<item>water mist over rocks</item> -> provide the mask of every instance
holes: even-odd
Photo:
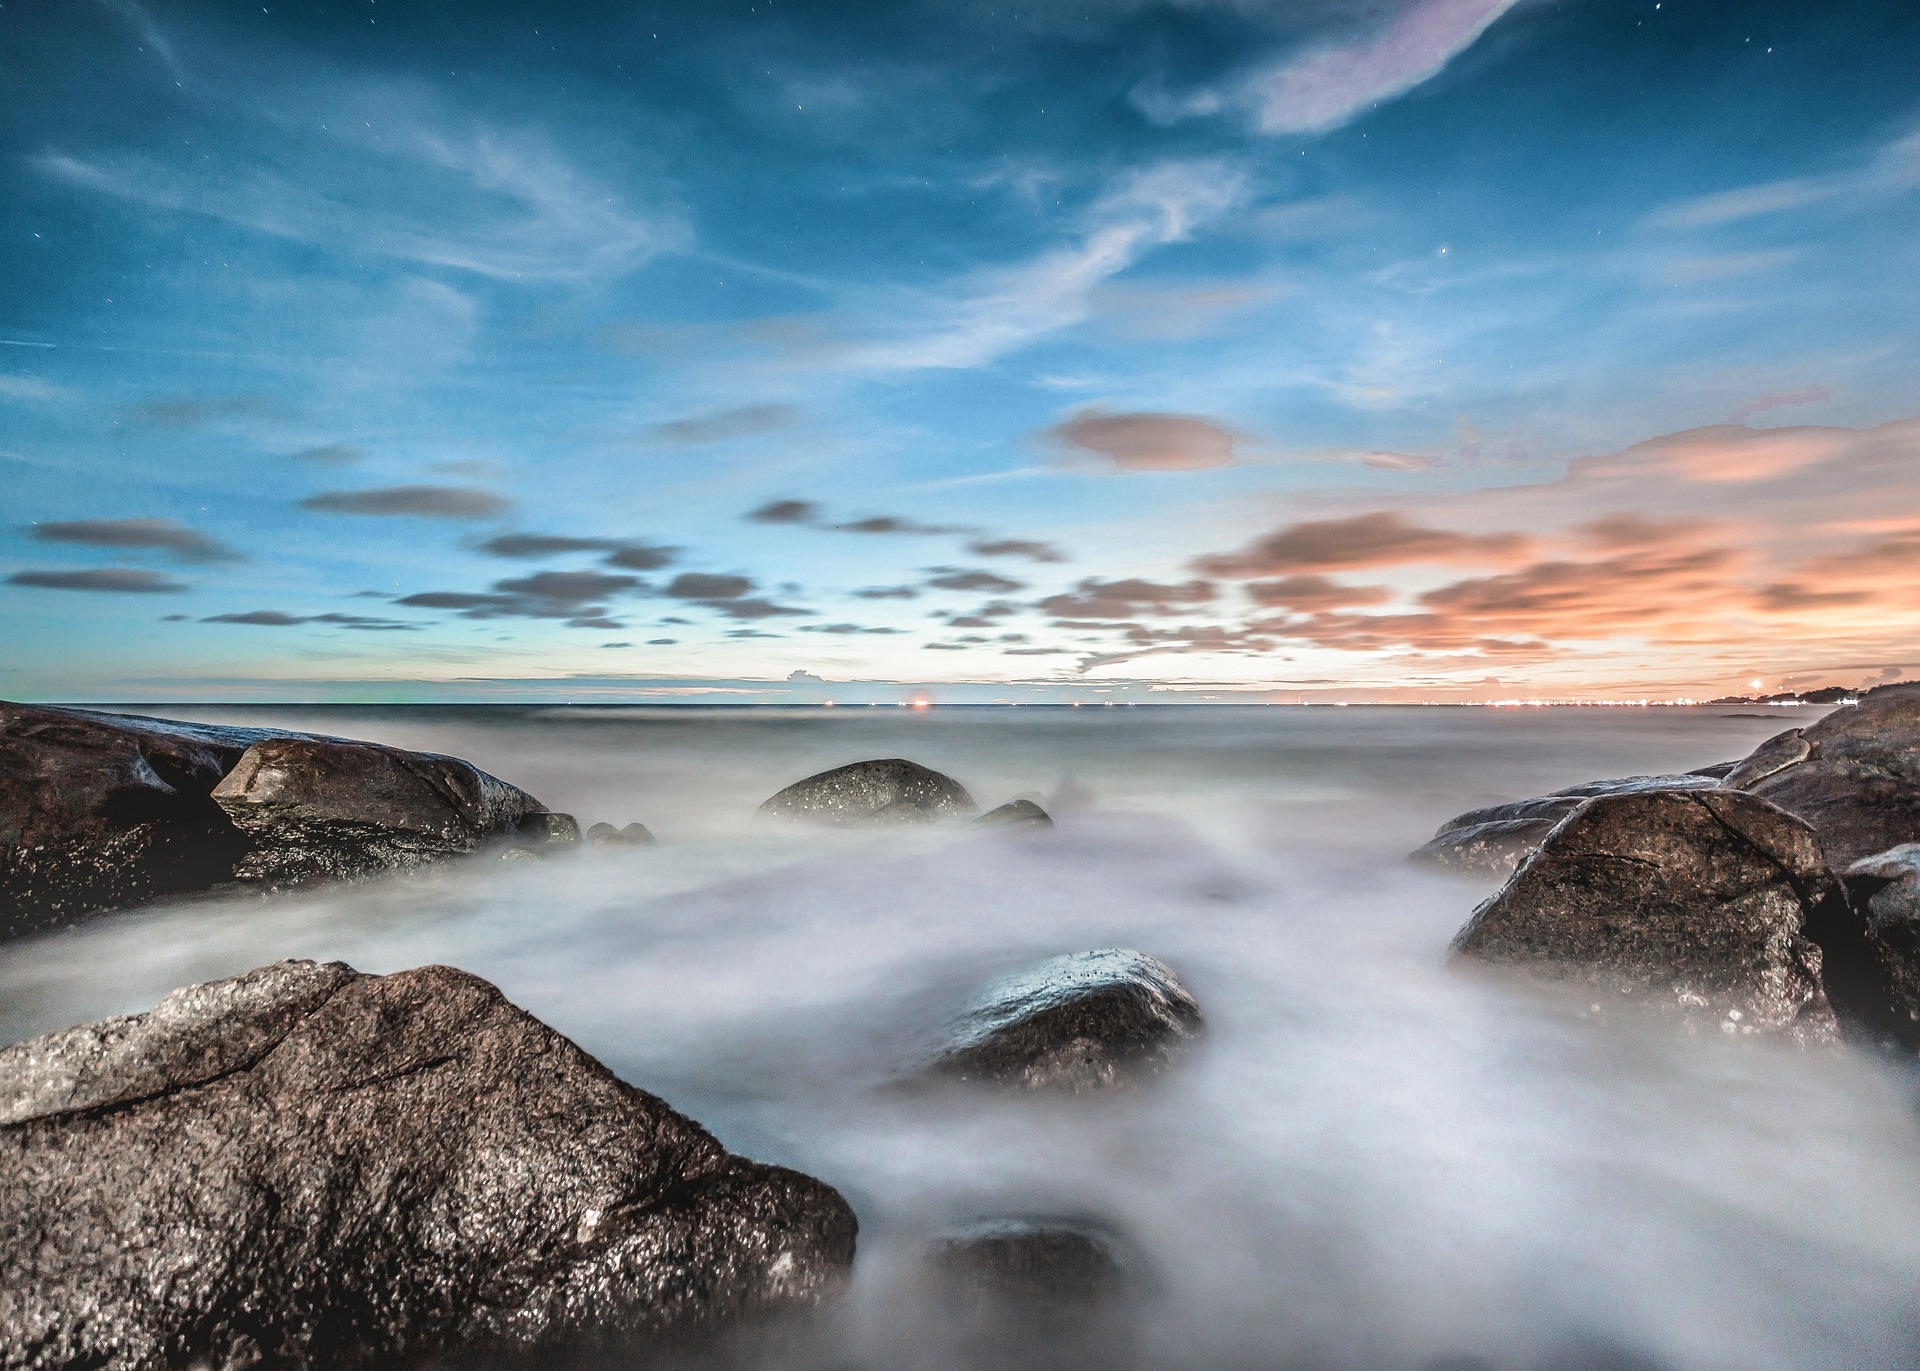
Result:
[[[1920,1127],[1908,1074],[1870,1052],[1812,1053],[1593,1012],[1591,994],[1458,973],[1447,944],[1494,882],[1402,862],[1446,816],[1607,776],[1673,773],[1738,757],[1805,715],[1725,719],[1720,711],[1151,709],[1092,710],[279,709],[190,710],[195,717],[345,735],[462,758],[587,821],[644,819],[661,844],[526,864],[477,863],[425,869],[378,882],[154,907],[0,947],[0,1035],[10,1040],[152,1005],[169,990],[299,955],[376,973],[444,962],[478,975],[627,1081],[702,1122],[730,1151],[816,1176],[845,1196],[860,1220],[860,1252],[844,1302],[772,1346],[751,1337],[699,1363],[816,1368],[985,1365],[978,1344],[944,1336],[937,1302],[918,1293],[937,1236],[1006,1220],[1057,1220],[1116,1235],[1151,1280],[1121,1303],[1095,1365],[1426,1369],[1431,1366],[1905,1367],[1920,1349]],[[1092,1093],[887,1090],[995,978],[1070,951],[1135,948],[1173,968],[1206,1013],[1207,1035],[1145,1089]],[[754,808],[789,779],[888,756],[913,758],[988,798],[1037,792],[1058,826],[1046,834],[954,823],[850,830],[754,822]]]

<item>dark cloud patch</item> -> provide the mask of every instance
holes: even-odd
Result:
[[[404,597],[397,602],[408,607],[451,610],[473,620],[518,617],[563,620],[569,627],[615,629],[625,626],[609,616],[603,601],[613,596],[647,589],[637,577],[593,571],[562,571],[550,570],[495,582],[490,592],[424,592]]]
[[[944,567],[929,568],[931,574],[926,583],[931,588],[953,591],[983,591],[993,593],[1011,593],[1025,588],[1025,583],[985,570]]]
[[[781,634],[770,633],[755,629],[737,629],[728,632],[727,637],[733,639],[775,639],[785,637]]]
[[[1064,648],[1038,647],[1024,647],[1003,649],[1003,655],[1016,656],[1064,655],[1074,655],[1073,650]]]
[[[306,617],[290,615],[279,611],[260,610],[241,613],[232,613],[205,617],[200,622],[280,627],[300,625],[308,621]]]
[[[366,452],[357,445],[345,442],[337,442],[308,448],[291,454],[290,459],[319,466],[338,467],[355,464],[364,458]]]
[[[127,413],[134,421],[153,427],[184,430],[205,426],[223,419],[238,418],[284,419],[290,417],[289,407],[269,397],[254,395],[232,395],[228,396],[188,396],[156,397],[132,406]]]
[[[1047,435],[1068,449],[1099,454],[1109,459],[1117,469],[1128,471],[1177,471],[1198,470],[1226,465],[1234,459],[1234,434],[1202,417],[1151,412],[1118,414],[1086,412],[1047,431]]]
[[[633,647],[633,643],[629,641],[611,641],[600,644],[601,649],[621,649]]]
[[[490,556],[509,559],[529,559],[583,552],[603,553],[604,564],[628,570],[656,570],[669,564],[678,552],[677,548],[650,545],[636,540],[516,532],[497,535],[474,544],[475,550]]]
[[[819,506],[809,501],[793,499],[783,499],[770,502],[755,509],[743,516],[747,521],[771,524],[811,524],[817,521],[821,512]]]
[[[1302,612],[1380,604],[1391,598],[1392,592],[1385,586],[1353,586],[1340,584],[1320,575],[1307,574],[1288,577],[1279,580],[1249,583],[1245,589],[1250,598],[1264,607],[1289,609]]]
[[[685,572],[680,574],[665,588],[664,593],[673,598],[702,601],[738,599],[753,589],[755,584],[750,578],[738,575]]]
[[[822,526],[841,532],[875,535],[909,535],[922,536],[943,535],[968,532],[964,526],[937,525],[925,524],[906,518],[895,516],[875,516],[852,521]]]
[[[591,571],[543,571],[525,577],[505,579],[494,583],[496,592],[536,599],[576,604],[597,600],[630,590],[642,584],[637,577]]]
[[[160,573],[139,569],[114,567],[79,570],[52,570],[30,569],[13,573],[6,579],[9,584],[29,587],[120,594],[167,594],[184,592],[190,588]]]
[[[596,615],[578,616],[566,621],[566,626],[577,628],[593,628],[615,630],[625,628],[625,624],[604,615]]]
[[[676,548],[633,543],[621,546],[609,554],[604,560],[606,565],[632,570],[655,570],[668,565],[678,553]]]
[[[126,549],[151,549],[165,552],[182,562],[199,564],[239,560],[240,554],[204,534],[171,520],[151,518],[128,518],[49,522],[30,525],[30,534],[37,541]]]
[[[1140,614],[1170,614],[1184,612],[1187,607],[1216,599],[1217,590],[1211,582],[1197,579],[1178,584],[1164,584],[1133,578],[1110,581],[1088,577],[1079,582],[1073,593],[1051,596],[1038,602],[1036,607],[1062,620],[1126,620]]]
[[[496,517],[506,511],[510,503],[499,495],[478,488],[419,485],[317,493],[298,502],[300,507],[314,512],[383,517],[416,517],[450,519],[476,519]]]
[[[273,627],[286,627],[315,623],[334,625],[357,631],[418,631],[418,625],[387,619],[337,613],[303,616],[296,616],[277,611],[259,610],[241,613],[232,613],[205,617],[200,622]]]
[[[968,550],[976,555],[991,557],[1019,557],[1039,563],[1060,563],[1068,560],[1066,554],[1056,545],[1042,541],[1012,538],[978,540],[968,545]]]
[[[960,651],[967,650],[969,645],[965,643],[955,642],[931,642],[923,644],[923,650],[954,651]]]
[[[799,631],[837,635],[897,635],[902,630],[886,627],[869,627],[851,623],[835,623],[831,624],[801,626]]]
[[[656,441],[680,446],[695,446],[753,436],[792,426],[803,416],[799,407],[785,404],[765,404],[739,407],[655,424],[645,430],[646,436]]]
[[[647,645],[656,646],[677,645],[679,640],[668,638],[658,638],[660,639],[648,640]]]
[[[184,622],[190,620],[191,616],[184,614],[171,614],[160,617],[162,622]]]
[[[694,621],[678,617],[668,616],[658,620],[662,626],[669,625],[677,625],[682,626],[691,625]]]
[[[857,598],[872,600],[885,600],[894,599],[905,600],[917,598],[920,592],[913,586],[871,587],[854,592]]]
[[[779,605],[760,598],[732,598],[700,601],[703,605],[737,620],[758,620],[772,617],[809,615],[814,612],[803,608]]]
[[[1240,552],[1199,558],[1192,565],[1203,573],[1222,577],[1251,578],[1350,568],[1376,567],[1423,562],[1452,562],[1511,557],[1525,548],[1525,539],[1513,533],[1473,535],[1416,525],[1396,512],[1381,512],[1346,518],[1295,523],[1256,541]]]

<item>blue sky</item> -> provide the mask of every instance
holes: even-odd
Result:
[[[808,678],[943,688],[956,698],[1620,695],[1885,679],[1920,669],[1911,575],[1920,568],[1920,11],[1908,4],[1570,0],[1180,0],[1176,3],[586,5],[8,3],[0,11],[9,94],[0,122],[0,637],[0,694],[15,698],[456,698],[551,692],[670,698],[813,698]]]

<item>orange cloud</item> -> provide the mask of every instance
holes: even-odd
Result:
[[[1205,469],[1227,465],[1234,458],[1234,434],[1207,420],[1194,416],[1160,413],[1130,413],[1109,415],[1090,410],[1048,431],[1050,436],[1067,447],[1100,454],[1125,471],[1176,471]]]

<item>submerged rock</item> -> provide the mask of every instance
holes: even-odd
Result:
[[[1468,811],[1444,823],[1429,841],[1410,855],[1416,859],[1456,870],[1506,875],[1534,850],[1560,821],[1588,799],[1598,796],[1659,790],[1711,788],[1720,783],[1714,776],[1697,773],[1637,776],[1583,783],[1531,799],[1503,803]]]
[[[1121,1293],[1126,1274],[1111,1237],[1085,1226],[1061,1220],[1000,1219],[978,1222],[938,1236],[930,1246],[930,1263],[950,1296],[981,1303],[1088,1305],[1105,1301]]]
[[[230,878],[248,844],[209,795],[249,747],[266,738],[288,736],[273,730],[184,725],[156,719],[0,703],[0,938],[62,925],[93,913],[205,888]]]
[[[1200,1008],[1169,968],[1150,956],[1131,950],[1105,949],[1056,957],[1008,975],[987,986],[957,1022],[937,1057],[924,1069],[923,1076],[1020,1088],[1083,1092],[1131,1084],[1168,1067],[1204,1028]]]
[[[1052,820],[1043,807],[1030,800],[1018,799],[997,807],[980,816],[976,822],[982,825],[1049,828],[1055,827]]]
[[[367,977],[340,963],[281,962],[237,978],[175,992],[148,1014],[102,1021],[0,1051],[0,1363],[10,1368],[328,1367],[433,1355],[466,1344],[532,1347],[587,1336],[625,1336],[709,1322],[761,1306],[816,1302],[842,1281],[853,1257],[856,1220],[835,1190],[802,1174],[732,1156],[698,1125],[613,1074],[477,978],[443,966]]]
[[[1455,953],[1486,962],[1523,967],[1560,979],[1623,994],[1729,1033],[1779,1033],[1808,1044],[1837,1041],[1838,1026],[1822,982],[1822,951],[1809,929],[1845,928],[1845,897],[1824,863],[1818,838],[1804,822],[1747,793],[1716,789],[1627,791],[1591,798],[1565,819],[1495,895],[1481,905],[1452,943]]]
[[[905,759],[879,759],[853,763],[808,777],[783,789],[759,806],[759,814],[830,824],[918,823],[973,815],[978,807],[964,787],[945,775]]]
[[[587,841],[596,846],[648,846],[657,844],[656,838],[644,824],[634,822],[617,829],[610,823],[600,822],[592,825],[587,832]]]
[[[528,844],[579,839],[572,818],[548,813],[539,800],[460,759],[349,740],[289,737],[264,740],[251,746],[213,790],[211,796],[252,845],[235,869],[239,878],[281,884],[324,878],[350,878],[414,866],[471,851],[488,842],[516,838]]]
[[[1725,782],[1762,797],[1810,823],[1818,833],[1836,868],[1906,843],[1920,841],[1920,683],[1876,688],[1851,706],[1842,706],[1807,728],[1792,730],[1765,741]]]

